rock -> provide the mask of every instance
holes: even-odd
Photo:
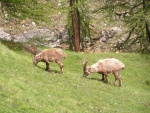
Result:
[[[4,31],[1,27],[0,30],[0,39],[7,40],[12,40],[12,39],[11,35],[5,32]]]
[[[34,40],[34,41],[30,43],[33,43],[35,45],[37,45],[49,47],[60,47],[62,43],[67,41],[68,39],[68,37],[67,30],[61,28],[60,30],[54,30],[54,31],[47,29],[34,29],[23,33],[18,35],[13,36],[14,41],[17,42],[30,42],[30,40]]]
[[[35,29],[31,30],[22,34],[17,35],[13,36],[14,41],[17,42],[26,42],[33,38],[35,38],[44,37],[48,39],[52,37],[51,36],[52,31],[48,29]]]

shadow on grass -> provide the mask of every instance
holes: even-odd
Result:
[[[34,66],[40,69],[49,73],[52,73],[51,72],[54,73],[60,73],[60,71],[56,70],[52,70],[51,68],[50,72],[49,71],[46,71],[45,68],[41,67],[37,65],[38,66]]]
[[[107,85],[108,85],[112,85],[112,84],[109,80],[108,84],[107,84],[106,80],[104,80],[97,78],[92,78],[94,77],[90,78],[86,78],[92,80],[96,80]],[[113,85],[115,86],[116,86],[118,85]]]
[[[90,77],[92,78],[85,78],[87,79],[94,80],[104,83],[106,83],[106,81],[98,78]]]
[[[4,40],[0,40],[1,43],[6,46],[10,49],[14,51],[23,51],[24,49],[22,43],[18,42],[8,41]]]

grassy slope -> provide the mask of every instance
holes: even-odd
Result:
[[[117,54],[113,53],[106,53],[92,54],[76,53],[68,51],[64,51],[67,53],[67,58],[63,62],[65,66],[64,72],[61,76],[58,72],[59,68],[56,64],[52,63],[51,66],[52,72],[50,73],[44,71],[45,66],[42,62],[37,65],[41,68],[33,67],[31,59],[31,55],[24,53],[18,53],[11,50],[7,48],[0,43],[0,107],[0,113],[8,113],[12,112],[19,113],[38,113],[62,113],[66,112],[73,113],[109,113],[107,112],[115,113],[113,112],[122,113],[148,113],[150,110],[150,67],[150,56],[148,55],[121,53]],[[123,86],[121,87],[111,85],[107,85],[104,83],[99,81],[102,75],[96,74],[92,74],[86,78],[82,78],[82,60],[86,57],[89,61],[89,65],[95,62],[101,58],[106,58],[109,57],[114,57],[119,59],[127,65],[125,70],[121,72],[123,80]],[[110,83],[113,83],[114,78],[111,74],[109,77]]]

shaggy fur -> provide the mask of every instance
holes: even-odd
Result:
[[[106,79],[107,84],[108,82],[108,74],[109,74],[113,73],[115,77],[115,80],[114,84],[116,85],[116,81],[119,80],[120,87],[122,84],[122,79],[120,74],[120,70],[123,70],[125,67],[125,65],[117,59],[113,58],[108,58],[106,59],[100,60],[96,63],[90,66],[87,66],[87,61],[84,60],[83,65],[83,72],[84,72],[83,76],[85,76],[85,77],[89,75],[91,73],[97,73],[102,74],[102,80],[104,80],[104,75]]]

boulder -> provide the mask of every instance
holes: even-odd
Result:
[[[7,33],[1,28],[0,29],[0,39],[7,40],[12,40],[12,39],[11,35]]]

